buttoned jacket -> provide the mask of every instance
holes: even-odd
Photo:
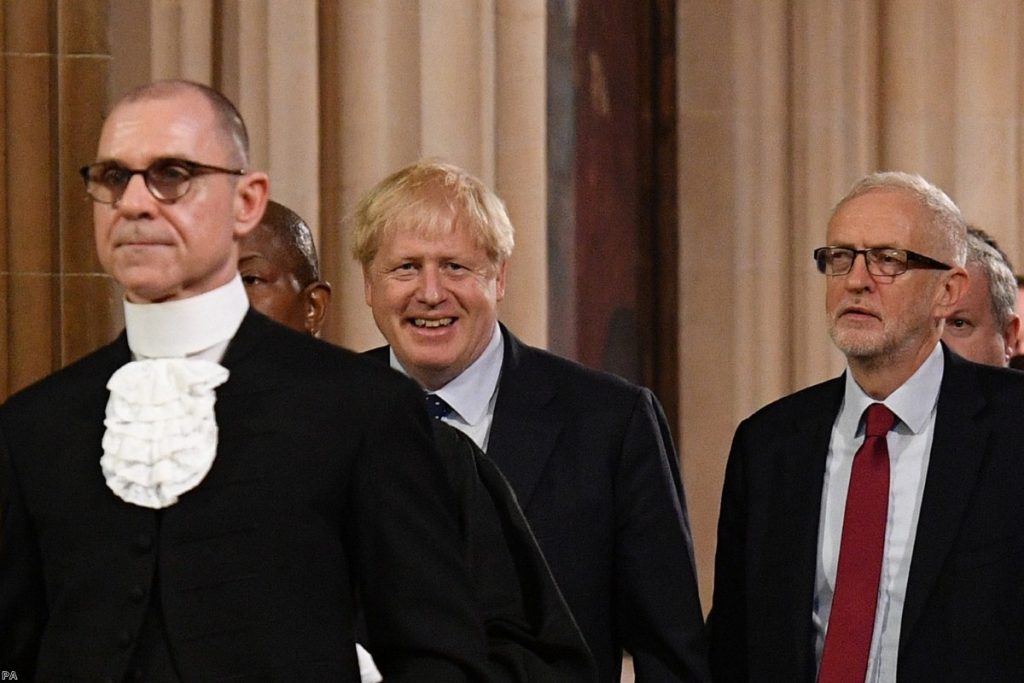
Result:
[[[131,357],[124,337],[12,397],[0,411],[3,463],[0,498],[0,668],[17,671],[21,680],[123,680],[148,606],[157,590],[169,646],[183,680],[359,680],[353,641],[353,593],[359,587],[377,662],[389,681],[487,680],[484,628],[458,540],[456,509],[418,389],[411,381],[364,358],[284,328],[250,310],[222,359],[231,376],[217,391],[218,454],[205,480],[160,512],[122,502],[107,487],[99,464],[108,378]]]
[[[699,603],[688,520],[675,450],[663,411],[651,391],[522,343],[502,324],[504,353],[487,453],[511,484],[556,580],[596,660],[602,683],[618,683],[622,649],[631,652],[639,683],[706,680],[708,676],[703,618]],[[387,347],[369,352],[385,364],[389,360]]]

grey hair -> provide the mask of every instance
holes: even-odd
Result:
[[[1001,329],[1005,329],[1015,313],[1017,290],[1016,280],[1008,261],[996,245],[993,239],[980,229],[970,225],[967,235],[967,264],[977,263],[981,266],[988,280],[988,291],[993,313]]]
[[[966,224],[960,210],[945,192],[919,175],[895,171],[874,172],[859,180],[835,206],[832,215],[848,202],[869,192],[879,190],[900,191],[906,193],[932,214],[931,226],[934,234],[952,254],[955,265],[964,266],[967,258]]]

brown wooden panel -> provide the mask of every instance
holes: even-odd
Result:
[[[61,348],[62,364],[66,365],[109,342],[119,333],[123,326],[123,290],[111,277],[101,274],[70,275],[65,273],[62,277],[61,300]]]
[[[86,194],[78,170],[81,166],[93,162],[106,106],[106,85],[108,76],[109,58],[101,56],[58,58],[58,97],[60,112],[58,127],[59,144],[58,157],[60,180],[61,214],[60,219],[62,267],[64,273],[102,273],[94,248],[92,202]]]
[[[58,18],[57,23],[59,54],[109,54],[108,34],[107,27],[109,20],[109,0],[72,0],[57,3]]]
[[[643,231],[651,227],[640,220],[640,158],[642,93],[638,81],[640,67],[637,47],[638,3],[612,3],[588,0],[579,3],[574,64],[577,77],[575,175],[576,207],[576,236],[577,352],[579,360],[589,366],[607,369],[633,380],[639,380],[638,293]]]
[[[52,100],[51,73],[54,57],[45,55],[8,55],[6,61],[6,164],[8,176],[6,225],[5,232],[9,250],[7,268],[15,272],[53,273],[56,267],[56,182],[57,174],[55,154],[58,147],[52,131],[55,107]]]
[[[107,95],[108,67],[107,25],[109,20],[106,1],[46,2],[39,0],[11,0],[0,5],[0,31],[4,44],[0,73],[0,105],[2,109],[0,136],[0,294],[0,351],[5,359],[0,379],[1,399],[109,340],[120,324],[119,294],[111,294],[109,280],[100,277],[93,248],[90,203],[84,200],[76,168],[92,159]],[[57,44],[72,57],[53,54]]]
[[[8,353],[7,357],[9,382],[8,391],[13,392],[47,375],[59,366],[59,349],[56,340],[60,324],[57,305],[59,284],[57,276],[43,273],[25,274],[16,274],[9,275],[7,297]]]
[[[343,252],[341,231],[345,229],[341,193],[341,160],[337,157],[340,146],[341,95],[337,76],[341,57],[338,42],[339,4],[330,0],[322,0],[318,3],[320,110],[320,210],[319,223],[321,227],[319,249],[322,279],[336,283],[341,282],[344,268],[351,267],[349,255]],[[344,316],[336,312],[327,314],[322,337],[337,344],[343,337],[342,329]]]
[[[4,26],[6,50],[17,53],[49,54],[53,52],[52,32],[53,28],[53,16],[51,3],[40,0],[3,0],[5,17]]]
[[[577,4],[573,37],[574,108],[573,151],[573,220],[552,222],[552,262],[560,269],[552,274],[553,284],[571,272],[569,286],[552,288],[552,314],[561,317],[551,324],[557,352],[568,352],[586,365],[607,370],[655,389],[673,423],[677,414],[678,351],[677,292],[678,253],[676,179],[675,66],[675,3],[670,0],[644,0],[637,2],[607,2],[583,0]],[[561,158],[565,136],[548,145]],[[549,69],[561,52],[549,43]],[[572,296],[571,303],[557,302],[559,296]],[[565,323],[565,312],[570,312],[571,323]]]

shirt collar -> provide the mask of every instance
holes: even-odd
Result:
[[[433,393],[445,400],[464,421],[471,425],[478,424],[486,415],[490,400],[496,390],[503,360],[503,341],[499,327],[496,322],[491,339],[481,355],[461,373],[447,384]],[[393,348],[389,350],[391,367],[407,375],[408,374],[397,358]]]
[[[911,377],[882,401],[912,433],[917,434],[926,428],[931,414],[937,402],[944,369],[944,359],[941,344],[936,343],[935,348]],[[861,417],[865,409],[873,403],[878,402],[863,391],[852,377],[852,373],[847,369],[843,407],[837,428],[845,434],[856,435],[862,430]]]
[[[140,304],[124,301],[125,323],[129,347],[137,358],[167,358],[191,356],[220,344],[225,344],[234,336],[247,312],[249,304],[240,276],[236,274],[227,284],[207,292],[188,298],[157,303]]]

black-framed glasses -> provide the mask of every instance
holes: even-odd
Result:
[[[172,203],[186,194],[189,189],[193,178],[204,174],[222,173],[240,176],[248,172],[243,169],[231,169],[175,158],[159,158],[143,169],[131,169],[111,161],[98,162],[81,168],[80,173],[85,183],[86,191],[92,199],[100,203],[111,204],[116,203],[124,193],[132,177],[137,174],[141,174],[150,193],[158,200],[165,203]]]
[[[949,270],[952,266],[909,250],[889,247],[878,247],[866,249],[856,249],[841,247],[821,247],[814,250],[813,255],[819,272],[832,276],[846,275],[851,271],[857,255],[864,255],[866,266],[869,273],[876,276],[895,277],[912,268],[923,269]]]

